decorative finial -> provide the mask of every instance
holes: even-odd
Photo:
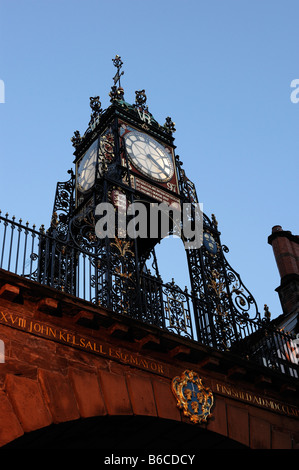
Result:
[[[266,321],[270,321],[271,317],[271,311],[270,313],[269,308],[265,303],[264,306],[264,317]]]
[[[117,89],[116,85],[115,85],[111,87],[111,90],[109,94],[111,103],[112,102],[114,101],[118,101],[123,100],[124,96],[124,91],[122,87],[118,87]]]
[[[74,130],[74,136],[71,138],[72,144],[75,148],[77,146],[81,143],[82,137],[80,135],[80,133],[77,129],[75,132]]]
[[[94,117],[95,117],[101,113],[102,112],[101,103],[99,99],[99,96],[95,96],[97,97],[90,97],[90,108],[91,108],[93,112],[91,116]]]
[[[218,222],[215,216],[215,214],[212,214],[211,216],[213,225],[217,228],[218,224]]]
[[[51,227],[55,229],[57,226],[59,222],[58,221],[57,212],[54,211],[52,215],[51,223]]]
[[[148,108],[146,105],[147,97],[145,93],[145,92],[144,88],[143,90],[135,91],[136,96],[135,98],[135,102],[137,107],[142,108],[142,110],[148,110]]]
[[[111,88],[111,92],[109,94],[110,98],[110,102],[123,100],[124,96],[124,91],[120,83],[120,77],[124,74],[124,70],[120,72],[121,66],[122,68],[123,63],[120,56],[116,55],[114,59],[112,59],[112,61],[114,65],[117,69],[117,71],[114,77],[113,78],[114,84]]]
[[[171,117],[167,117],[166,120],[165,125],[164,123],[164,128],[166,128],[170,133],[171,131],[171,133],[176,131],[175,127],[175,123],[172,121]]]
[[[112,59],[112,61],[114,65],[117,69],[117,71],[114,77],[113,76],[114,85],[115,87],[118,81],[118,87],[122,86],[121,85],[120,82],[120,78],[124,73],[124,71],[123,70],[120,74],[120,70],[122,67],[123,63],[120,56],[116,55],[114,59]]]
[[[99,119],[102,112],[101,103],[98,96],[94,97],[90,97],[90,108],[92,109],[91,118],[89,124],[90,128],[93,130],[99,122]]]

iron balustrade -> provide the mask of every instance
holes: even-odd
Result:
[[[248,318],[244,321],[238,321],[228,326],[235,330],[237,341],[231,342],[225,340],[215,343],[215,329],[219,327],[219,317],[215,314],[212,322],[203,306],[202,296],[193,295],[177,286],[174,282],[164,283],[160,277],[154,276],[148,271],[144,270],[140,275],[137,283],[133,274],[125,263],[111,264],[104,250],[96,253],[76,247],[71,243],[66,243],[45,232],[43,225],[38,231],[34,225],[31,229],[28,222],[23,226],[22,220],[9,219],[7,213],[4,217],[0,215],[0,269],[11,272],[28,279],[53,288],[100,306],[106,307],[117,313],[131,317],[143,322],[171,332],[177,335],[223,351],[230,351],[278,372],[296,378],[299,374],[298,360],[299,348],[294,336],[276,328],[268,321]]]

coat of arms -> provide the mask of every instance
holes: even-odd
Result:
[[[211,415],[210,411],[213,405],[214,401],[213,395],[210,389],[203,386],[202,382],[197,373],[189,370],[185,370],[180,377],[175,377],[172,382],[172,390],[177,400],[177,406],[182,409],[185,416],[188,416],[193,423],[199,423],[206,422]]]

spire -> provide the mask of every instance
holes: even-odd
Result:
[[[118,87],[122,86],[121,85],[120,82],[120,78],[124,73],[124,71],[123,70],[120,74],[120,70],[122,67],[123,63],[120,56],[116,55],[114,59],[112,59],[112,61],[114,65],[117,69],[117,71],[114,77],[113,76],[114,85],[115,87],[118,81]]]
[[[120,71],[122,67],[123,63],[120,56],[116,55],[114,59],[112,59],[113,64],[116,68],[117,69],[116,73],[113,78],[114,84],[111,88],[111,92],[109,93],[110,99],[111,97],[110,101],[112,102],[116,100],[123,100],[124,95],[124,91],[120,83],[120,78],[124,73],[124,71]]]

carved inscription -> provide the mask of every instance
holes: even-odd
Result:
[[[73,347],[81,349],[122,363],[143,369],[157,374],[166,375],[165,365],[156,361],[132,352],[111,345],[92,338],[92,339],[82,335],[52,326],[42,322],[29,319],[16,314],[0,311],[0,323],[48,339]]]
[[[267,409],[273,412],[277,412],[282,414],[296,418],[299,418],[299,411],[296,407],[280,402],[276,400],[264,397],[251,392],[238,389],[227,384],[216,383],[213,387],[215,393],[227,396],[234,399]]]

